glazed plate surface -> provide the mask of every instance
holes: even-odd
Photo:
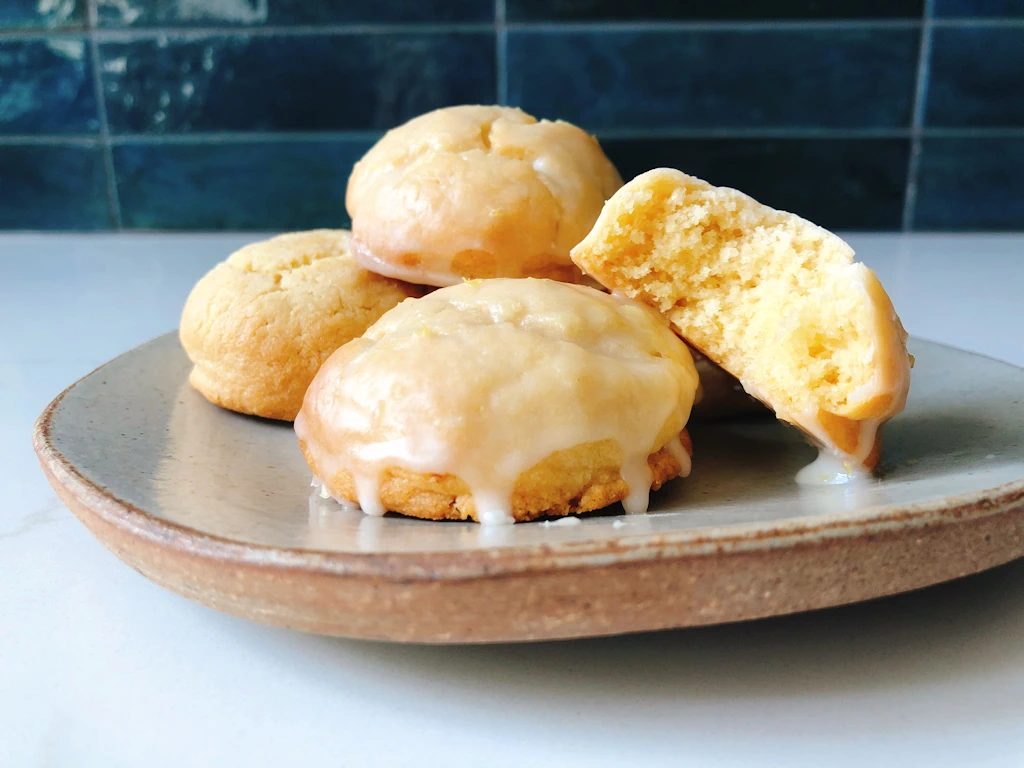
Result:
[[[354,637],[427,642],[476,642],[588,636],[733,621],[842,604],[913,589],[993,567],[1024,554],[1024,369],[933,343],[910,340],[917,361],[908,409],[886,427],[881,479],[864,486],[800,486],[793,477],[817,455],[795,431],[769,418],[690,426],[695,453],[692,476],[653,494],[650,514],[629,517],[617,506],[579,521],[491,527],[465,523],[367,517],[316,495],[291,426],[228,413],[204,401],[187,383],[189,364],[173,333],[124,354],[68,388],[41,416],[33,439],[45,472],[64,502],[109,549],[149,578],[194,600],[244,617],[305,630]]]

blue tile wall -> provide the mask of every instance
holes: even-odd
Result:
[[[269,0],[235,0],[231,2],[182,2],[178,0],[97,0],[98,22],[101,27],[252,26],[368,24],[409,23],[494,22],[495,0]]]
[[[1024,26],[1004,27],[940,27],[933,31],[931,59],[931,80],[928,97],[926,123],[931,126],[956,127],[994,126],[1005,127],[1024,127]]]
[[[26,40],[7,40],[0,37],[0,134],[48,133],[52,134],[95,133],[100,128],[91,72],[91,60],[85,39],[76,35]]]
[[[158,133],[200,131],[281,131],[384,130],[432,108],[462,103],[490,103],[496,99],[495,36],[471,32],[437,34],[209,35],[101,43],[102,78],[111,132],[118,133]]]
[[[935,13],[937,17],[974,17],[978,18],[991,17],[1024,17],[1024,0],[935,0]]]
[[[113,223],[107,199],[102,148],[97,143],[80,145],[55,143],[43,145],[6,143],[0,145],[0,229],[19,229],[100,230],[110,228]]]
[[[511,31],[508,38],[508,98],[532,113],[558,116],[596,130],[666,128],[893,128],[908,125],[912,112],[919,32],[913,29],[750,29],[715,31]]]
[[[625,178],[664,164],[736,188],[837,230],[1024,230],[1024,0],[722,0],[716,3],[640,0],[240,0],[212,3],[177,0],[0,0],[0,229],[287,229],[348,224],[343,195],[352,164],[383,131],[419,113],[450,104],[478,102],[516,104],[541,117],[569,119],[596,133]]]
[[[751,20],[796,19],[921,18],[924,0],[774,0],[770,3],[759,0],[719,0],[715,2],[684,2],[679,0],[538,0],[507,0],[507,17],[509,21],[560,21],[703,20],[744,19]]]
[[[1007,230],[1024,228],[1024,197],[1021,193],[1020,173],[1024,166],[1024,135],[1008,137],[964,138],[925,138],[921,164],[914,223],[917,228],[931,230]]]
[[[355,161],[373,144],[367,140],[311,141],[290,141],[248,142],[126,144],[113,147],[113,157],[121,199],[121,214],[124,227],[135,229],[205,230],[282,230],[318,227],[345,227],[349,224],[344,205],[346,182]]]
[[[630,178],[651,168],[663,166],[681,168],[714,184],[737,188],[765,203],[784,210],[796,211],[827,228],[867,230],[891,230],[900,228],[910,147],[910,139],[776,139],[772,140],[714,139],[672,139],[652,140],[614,139],[601,142],[624,178]]]
[[[85,27],[84,0],[61,0],[61,2],[39,2],[39,0],[4,0],[0,5],[0,29],[63,29]]]

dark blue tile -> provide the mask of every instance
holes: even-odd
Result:
[[[1019,17],[1024,16],[1024,0],[935,0],[934,14],[939,17]]]
[[[110,228],[111,219],[107,197],[102,148],[98,146],[0,144],[0,228],[30,230],[96,230]]]
[[[952,27],[933,29],[930,79],[927,96],[926,124],[931,126],[954,127],[1024,127],[1024,27]]]
[[[540,116],[570,120],[593,130],[665,128],[777,128],[795,127],[864,128],[905,127],[910,122],[920,35],[916,29],[834,29],[781,29],[635,32],[601,31],[546,32],[510,31],[508,45],[510,102]]]
[[[801,139],[623,140],[601,140],[602,146],[625,180],[654,167],[674,167],[715,184],[739,189],[768,205],[796,213],[830,229],[859,230],[891,230],[900,228],[909,154],[909,139]]]
[[[113,157],[125,228],[191,230],[247,229],[272,230],[348,226],[344,200],[348,177],[353,165],[372,144],[368,141],[278,141],[268,142],[122,144],[114,147]]]
[[[83,38],[62,36],[45,39],[22,41],[0,39],[0,133],[88,133],[97,131],[99,125],[91,75],[91,66],[88,48]]]
[[[514,22],[523,21],[666,20],[763,19],[819,19],[912,18],[922,16],[923,0],[834,0],[823,2],[819,0],[774,0],[768,3],[761,0],[720,0],[716,2],[683,2],[677,0],[569,0],[507,0],[507,19]]]
[[[975,138],[927,138],[923,140],[913,227],[920,230],[1024,230],[1024,137],[979,137]]]
[[[101,48],[104,91],[111,130],[116,133],[157,133],[175,131],[285,131],[372,130],[389,128],[429,109],[462,103],[495,101],[495,42],[493,34],[455,33],[451,34],[411,34],[256,36],[241,35],[151,39],[104,43]]]
[[[184,2],[177,0],[98,0],[99,25],[108,27],[129,26],[231,26],[391,23],[439,23],[488,22],[494,19],[495,0],[316,0],[238,0],[218,3]]]
[[[58,29],[84,27],[84,0],[63,0],[59,2],[39,2],[39,0],[0,0],[0,29]]]

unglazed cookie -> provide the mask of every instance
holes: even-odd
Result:
[[[306,389],[324,360],[340,346],[363,333],[379,317],[407,297],[421,295],[419,288],[365,271],[351,258],[350,233],[344,230],[319,230],[281,235],[240,249],[202,278],[189,295],[181,319],[180,340],[194,366],[188,381],[211,402],[228,409],[272,419],[293,420],[298,412]]]
[[[406,281],[436,286],[454,285],[464,278],[517,277],[531,276],[576,282],[582,277],[569,258],[569,250],[587,234],[606,200],[623,182],[593,136],[566,122],[539,121],[518,109],[494,106],[460,106],[431,111],[388,132],[355,166],[347,188],[346,205],[351,217],[357,258],[365,268]]]
[[[649,491],[675,476],[689,474],[690,449],[684,430],[697,386],[697,375],[686,347],[651,310],[587,287],[537,279],[478,280],[440,290],[389,311],[360,338],[342,347],[325,363],[310,386],[295,427],[304,456],[331,496],[358,504],[369,515],[392,511],[423,518],[506,522],[587,512],[621,500],[630,511],[646,510]]]
[[[574,262],[605,286],[642,301],[664,313],[679,334],[740,380],[747,391],[770,406],[779,418],[796,425],[837,456],[848,473],[876,465],[879,449],[878,426],[903,409],[909,388],[911,359],[906,351],[906,333],[874,272],[854,260],[854,250],[837,236],[793,214],[774,210],[735,190],[719,188],[675,170],[657,169],[632,179],[609,200],[591,233],[572,251]]]

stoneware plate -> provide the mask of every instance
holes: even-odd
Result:
[[[64,391],[40,416],[34,436],[36,450],[51,484],[70,509],[116,555],[150,579],[191,599],[239,616],[309,631],[353,637],[426,642],[474,642],[576,637],[735,621],[842,604],[909,590],[983,570],[1024,555],[1024,370],[948,347],[913,340],[917,362],[908,409],[887,427],[882,479],[865,487],[798,487],[793,475],[816,456],[795,431],[769,419],[692,426],[695,451],[692,478],[675,481],[653,497],[651,514],[627,517],[618,506],[580,521],[539,522],[502,527],[365,516],[318,497],[290,426],[228,413],[208,403],[187,385],[189,364],[174,335],[167,334],[110,362]]]

